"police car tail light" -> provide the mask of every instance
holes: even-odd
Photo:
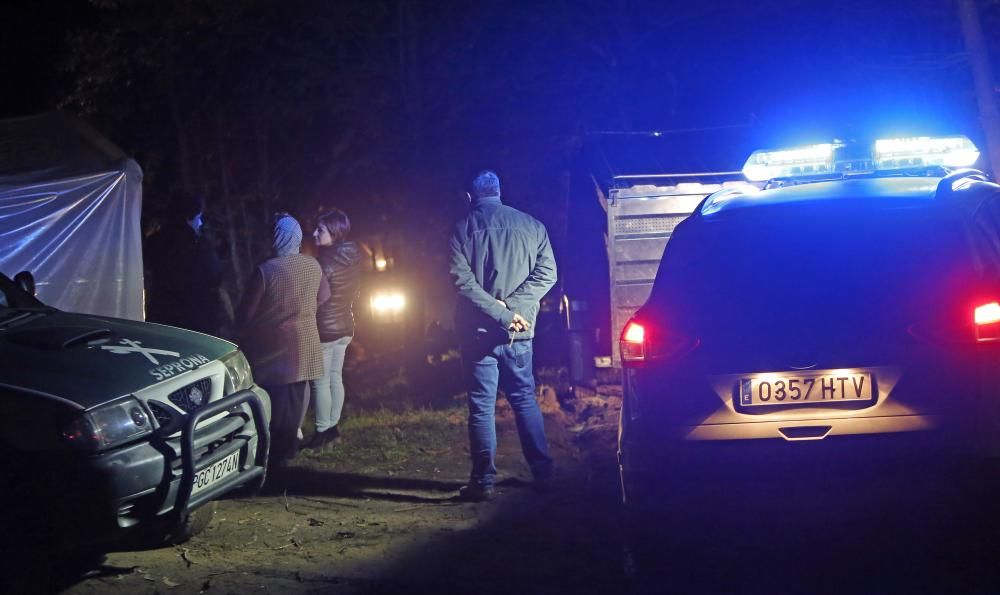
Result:
[[[1000,302],[995,301],[976,307],[974,311],[974,320],[978,342],[992,342],[1000,340]]]
[[[641,323],[631,319],[626,325],[622,332],[620,343],[620,349],[622,360],[625,364],[635,364],[647,361],[660,361],[678,358],[692,351],[700,344],[700,340],[672,332],[666,332],[653,326],[648,322]]]
[[[911,168],[940,166],[950,168],[971,166],[978,160],[980,153],[977,147],[966,136],[956,136],[952,137],[920,137],[876,139],[873,155],[875,170],[893,170]]]
[[[777,178],[818,175],[834,172],[834,160],[835,150],[841,144],[826,143],[779,150],[759,150],[751,154],[743,168],[744,176],[751,181],[765,181]]]
[[[151,432],[153,427],[144,408],[137,399],[132,397],[79,414],[67,423],[62,432],[63,440],[75,448],[85,450],[102,450],[123,444]]]
[[[623,362],[637,362],[645,360],[646,354],[645,342],[646,334],[645,327],[633,320],[627,323],[623,330],[620,341],[620,349]]]

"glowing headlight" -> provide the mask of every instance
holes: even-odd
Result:
[[[242,351],[238,350],[225,356],[220,361],[226,366],[226,376],[224,394],[228,395],[238,391],[251,388],[254,383],[250,366]]]
[[[397,314],[403,311],[406,305],[406,300],[404,295],[399,292],[381,292],[373,295],[371,299],[371,305],[372,309],[375,314]]]
[[[66,425],[62,432],[63,439],[73,447],[89,450],[100,450],[113,447],[130,441],[151,432],[153,427],[144,408],[136,398],[130,397],[80,414]]]

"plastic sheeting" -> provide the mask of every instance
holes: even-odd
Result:
[[[35,275],[38,299],[61,310],[143,320],[143,269],[141,245],[141,168],[118,149],[89,128],[58,113],[0,122],[0,271],[10,277],[25,269]]]

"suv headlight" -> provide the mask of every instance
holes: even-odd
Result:
[[[64,440],[75,447],[87,450],[101,450],[120,445],[152,432],[152,423],[143,405],[133,396],[81,413],[71,420],[64,428],[62,434]]]
[[[226,371],[226,380],[224,390],[224,395],[229,395],[241,390],[248,389],[252,387],[254,383],[250,366],[242,351],[238,350],[223,357],[219,360],[225,365]]]

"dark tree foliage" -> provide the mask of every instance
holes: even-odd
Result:
[[[848,124],[863,127],[882,114],[867,114],[867,102],[876,95],[889,103],[901,96],[900,120],[944,97],[976,107],[952,0],[891,3],[849,0],[825,7],[787,0],[715,0],[681,4],[650,0],[546,0],[539,2],[427,0],[91,0],[93,17],[71,35],[64,64],[68,85],[61,106],[85,115],[136,156],[147,173],[146,212],[151,221],[170,214],[169,193],[175,186],[207,193],[212,214],[225,231],[237,285],[256,254],[264,218],[273,208],[286,208],[306,218],[322,205],[340,206],[352,216],[360,233],[385,233],[401,239],[409,257],[438,254],[450,222],[461,210],[464,185],[476,168],[495,167],[504,181],[505,199],[548,223],[560,258],[569,193],[568,171],[586,133],[598,131],[636,131],[762,122],[762,128],[787,133],[786,122],[821,122],[846,113]],[[1000,2],[980,1],[984,31],[997,30]],[[999,37],[986,35],[994,57]]]
[[[234,266],[245,271],[256,254],[251,239],[262,237],[262,223],[272,210],[281,208],[307,214],[321,203],[349,208],[356,201],[380,207],[386,190],[378,182],[386,179],[399,145],[392,140],[399,121],[384,117],[397,111],[391,73],[395,58],[394,42],[382,35],[395,19],[390,7],[367,2],[313,3],[309,2],[187,1],[166,3],[139,0],[99,3],[106,12],[99,27],[74,33],[66,69],[75,75],[75,86],[63,103],[102,125],[119,142],[133,149],[148,174],[146,211],[151,219],[170,217],[171,206],[166,198],[176,187],[206,193],[212,214],[227,233]],[[361,185],[366,188],[363,198],[353,191]]]
[[[410,243],[437,247],[459,207],[465,180],[478,167],[495,167],[504,175],[506,195],[515,203],[554,223],[556,237],[565,211],[565,172],[580,135],[588,129],[650,126],[672,111],[676,94],[640,95],[649,76],[670,82],[669,62],[658,62],[642,48],[669,19],[650,29],[642,17],[653,5],[558,1],[519,7],[496,1],[434,4],[410,0],[372,1],[180,0],[167,3],[150,0],[92,0],[98,14],[96,25],[73,31],[64,67],[72,83],[61,106],[85,115],[135,154],[147,173],[146,213],[151,221],[170,216],[169,194],[175,187],[205,192],[212,214],[226,232],[235,270],[244,271],[258,252],[253,243],[268,212],[282,207],[307,216],[324,204],[345,208],[365,229],[383,231],[425,230]]]

